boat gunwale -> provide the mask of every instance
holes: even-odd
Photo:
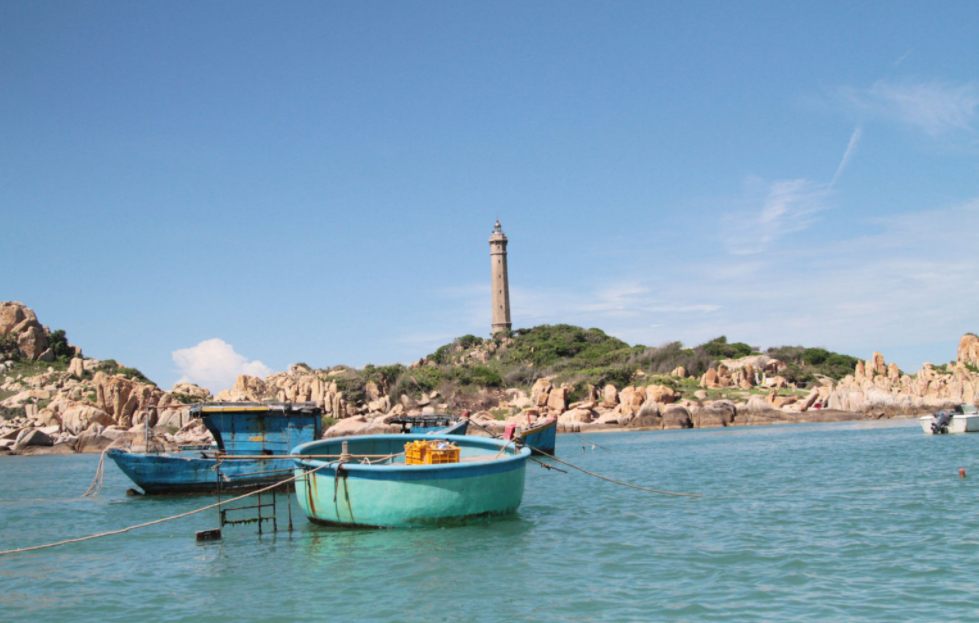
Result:
[[[517,463],[525,462],[531,455],[531,448],[524,446],[517,446],[518,452],[511,454],[503,454],[496,458],[489,457],[491,453],[487,453],[487,460],[427,465],[381,464],[343,463],[343,470],[353,475],[382,475],[413,474],[417,475],[450,474],[457,477],[461,477],[467,474],[457,472],[485,472],[488,466],[498,467],[494,471],[506,471],[518,467]],[[389,439],[397,441],[442,439],[471,446],[479,446],[498,451],[512,443],[489,438],[456,435],[408,434],[362,435],[318,440],[299,445],[292,449],[291,454],[302,454],[314,445],[356,440],[374,440]],[[293,458],[297,468],[320,468],[327,465],[339,464],[336,459],[330,460]]]
[[[538,433],[552,427],[556,427],[558,423],[558,418],[551,418],[540,424],[536,424],[516,434],[519,437],[524,437]]]

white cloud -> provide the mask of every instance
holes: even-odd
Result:
[[[955,83],[938,81],[924,82],[905,81],[901,82],[890,82],[881,80],[868,89],[845,88],[841,92],[845,100],[861,113],[884,118],[911,126],[933,137],[975,131],[979,108],[979,85],[973,82]]]
[[[244,374],[263,378],[273,371],[259,360],[250,361],[243,355],[237,353],[231,345],[218,338],[203,341],[194,347],[172,351],[172,357],[182,375],[178,382],[186,382],[195,383],[210,390],[214,393],[231,387],[238,375]]]

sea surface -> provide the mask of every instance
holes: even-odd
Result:
[[[523,504],[515,517],[448,528],[397,530],[339,530],[310,525],[293,502],[294,531],[287,531],[287,497],[278,499],[280,533],[259,536],[254,525],[225,528],[223,541],[197,544],[194,532],[218,526],[216,510],[123,534],[46,550],[0,556],[0,621],[397,621],[979,621],[979,435],[925,436],[915,420],[888,421],[588,435],[606,451],[569,434],[558,436],[558,456],[591,471],[642,486],[703,495],[699,498],[668,497],[622,487],[576,472],[563,474],[530,464]],[[212,497],[126,497],[129,481],[109,462],[101,496],[81,498],[96,470],[98,455],[0,458],[0,551],[113,530],[206,506]]]

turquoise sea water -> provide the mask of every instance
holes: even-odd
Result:
[[[979,585],[973,580],[979,558],[979,435],[924,436],[915,420],[592,435],[612,452],[586,447],[575,436],[559,435],[558,455],[597,473],[645,486],[704,494],[698,499],[663,497],[613,485],[577,473],[561,474],[530,465],[523,505],[517,515],[505,520],[442,529],[342,531],[309,525],[293,503],[296,530],[259,537],[253,525],[226,529],[223,541],[197,545],[193,532],[217,526],[214,511],[130,533],[48,550],[0,557],[0,620],[61,621],[646,621],[979,621]],[[98,456],[0,458],[0,549],[27,546],[121,528],[207,505],[210,497],[134,498],[123,495],[130,482],[110,463],[99,499],[79,498],[93,477]]]

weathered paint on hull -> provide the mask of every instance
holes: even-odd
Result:
[[[531,448],[534,454],[540,454],[544,453],[552,455],[555,453],[557,425],[557,421],[555,420],[537,429],[532,429],[528,432],[524,432],[520,436],[524,444]]]
[[[200,458],[200,452],[175,452],[164,455],[154,454],[131,453],[120,450],[110,450],[107,454],[126,475],[147,494],[213,493],[217,491],[216,460]],[[221,461],[221,491],[253,488],[287,479],[294,464],[292,459],[270,459]]]
[[[527,448],[499,459],[444,465],[408,466],[402,464],[369,466],[354,463],[344,465],[337,480],[335,463],[311,473],[306,473],[323,462],[297,460],[296,476],[296,490],[298,502],[308,518],[317,524],[370,527],[411,527],[460,522],[476,517],[500,516],[512,513],[520,506],[524,490],[526,458],[531,454]],[[452,440],[472,440],[463,448],[463,456],[473,456],[474,451],[486,455],[491,459],[503,444],[494,440],[457,437]],[[324,449],[321,442],[298,447],[292,453],[333,453],[333,449]],[[425,435],[375,436],[397,438],[402,447],[405,440],[430,437]],[[366,452],[351,445],[351,453]],[[354,445],[357,438],[348,438]]]

